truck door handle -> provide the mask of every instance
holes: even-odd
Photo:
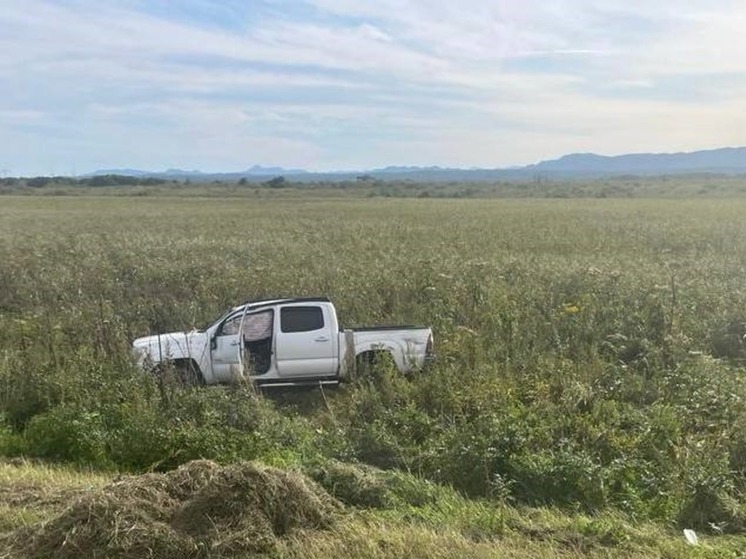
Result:
[[[238,341],[234,341],[230,343],[230,346],[238,346],[239,344],[239,342]]]
[[[330,338],[322,336],[320,337],[318,337],[313,341],[318,342],[328,342]]]

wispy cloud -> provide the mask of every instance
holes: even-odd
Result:
[[[324,0],[257,2],[189,0],[182,2],[123,0],[103,3],[90,0],[5,0],[0,17],[0,166],[24,174],[71,168],[87,169],[104,166],[201,167],[207,170],[239,169],[257,163],[328,169],[397,164],[431,164],[495,166],[525,163],[575,150],[614,153],[645,150],[690,149],[744,143],[739,134],[746,124],[746,75],[742,61],[746,56],[746,5],[732,0],[645,1],[635,0],[476,1]]]

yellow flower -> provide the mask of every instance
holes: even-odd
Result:
[[[579,313],[581,309],[576,305],[574,304],[568,303],[563,305],[563,311],[567,314],[574,314]]]

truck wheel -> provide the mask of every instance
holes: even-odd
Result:
[[[204,384],[204,380],[198,366],[193,361],[189,360],[180,363],[176,371],[183,385],[188,386],[200,386]]]
[[[204,385],[204,380],[198,367],[192,360],[178,360],[173,362],[162,365],[157,368],[156,372],[163,382],[185,387]]]
[[[356,357],[356,379],[370,378],[379,372],[392,367],[396,368],[393,357],[388,351],[366,351]]]

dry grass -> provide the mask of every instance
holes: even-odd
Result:
[[[329,527],[339,506],[328,494],[302,475],[250,463],[241,463],[224,467],[208,461],[193,461],[172,472],[125,477],[98,490],[79,494],[74,502],[53,518],[35,529],[28,527],[17,530],[8,540],[15,557],[77,558],[82,557],[132,558],[151,557],[179,559],[193,557],[226,557],[238,554],[266,553],[275,551],[281,538],[299,528],[310,530]]]
[[[170,558],[272,557],[292,559],[361,558],[528,558],[592,559],[608,557],[640,558],[735,557],[744,542],[737,538],[705,538],[697,549],[686,545],[680,535],[653,524],[634,524],[624,517],[606,514],[595,517],[568,514],[552,509],[520,509],[464,499],[446,488],[437,489],[432,500],[417,507],[399,502],[394,509],[382,502],[346,508],[304,475],[247,462],[222,467],[210,461],[194,461],[168,473],[121,477],[113,481],[106,475],[27,463],[0,464],[0,482],[5,510],[16,520],[3,526],[0,557],[10,559],[33,557],[58,558]],[[327,479],[362,480],[371,494],[391,481],[384,472],[337,463]]]
[[[558,526],[529,533],[512,531],[489,538],[474,538],[447,525],[437,527],[425,526],[415,522],[384,520],[372,515],[359,514],[338,524],[333,532],[298,533],[283,542],[278,557],[297,559],[353,558],[358,559],[437,558],[552,559],[598,559],[605,558],[648,559],[652,558],[679,559],[688,557],[705,558],[738,557],[735,552],[736,544],[706,543],[695,549],[673,535],[660,532],[648,534],[651,539],[619,545],[605,545],[584,533],[580,527],[564,530],[559,527],[574,520],[570,516],[557,517]]]
[[[105,474],[76,470],[72,468],[46,465],[20,460],[0,462],[0,542],[3,535],[15,530],[33,525],[57,511],[59,511],[72,500],[88,492],[96,490],[110,480],[110,476]]]

